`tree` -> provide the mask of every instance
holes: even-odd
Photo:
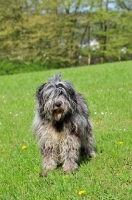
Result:
[[[131,11],[132,9],[132,1],[130,0],[124,0],[126,1],[120,0],[116,0],[117,4],[117,5],[120,9],[124,9],[128,11]]]
[[[101,62],[102,63],[116,60],[131,59],[132,53],[131,28],[132,24],[131,17],[132,19],[131,5],[132,5],[130,0],[124,1],[119,0],[115,1],[111,0],[54,0],[55,1],[49,0],[0,0],[0,40],[1,44],[0,49],[0,59],[5,59],[14,62],[26,62],[28,61],[38,63],[47,67],[74,66]],[[91,46],[93,41],[95,41],[95,46]]]

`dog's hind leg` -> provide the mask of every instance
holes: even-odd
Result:
[[[67,136],[62,139],[60,147],[60,152],[61,160],[63,163],[63,172],[65,173],[69,173],[73,172],[73,171],[78,169],[78,165],[77,163],[79,159],[80,149],[80,141],[78,137],[72,134],[70,135],[68,134]]]
[[[92,128],[90,124],[89,123],[87,128],[86,126],[86,130],[83,136],[82,143],[82,149],[83,149],[85,154],[89,157],[92,158],[92,157],[96,157],[96,155],[95,148],[96,150],[95,144],[95,140],[92,132]]]

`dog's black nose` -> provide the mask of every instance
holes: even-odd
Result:
[[[62,104],[62,102],[60,101],[56,102],[55,101],[55,106],[58,107],[60,107]]]

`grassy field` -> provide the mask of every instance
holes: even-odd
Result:
[[[0,77],[0,166],[0,183],[0,199],[5,200],[55,200],[77,200],[81,199],[96,200],[132,200],[132,61],[128,62],[124,62],[84,67],[65,69],[14,75]],[[70,80],[78,91],[83,93],[89,105],[92,120],[94,127],[94,134],[96,139],[98,151],[98,156],[90,161],[81,161],[79,171],[74,174],[67,175],[63,175],[61,167],[54,171],[49,173],[48,178],[40,178],[39,174],[41,167],[41,157],[38,148],[37,140],[33,136],[31,130],[32,121],[34,116],[35,99],[34,95],[37,87],[42,83],[46,81],[46,77],[50,76],[61,71],[63,74],[63,79]]]

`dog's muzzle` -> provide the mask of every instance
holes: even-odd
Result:
[[[54,103],[53,106],[53,116],[55,121],[58,121],[62,118],[64,111],[63,103],[60,101],[58,101]]]

